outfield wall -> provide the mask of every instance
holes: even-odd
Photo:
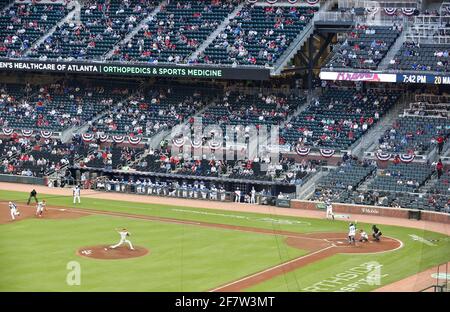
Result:
[[[338,213],[358,214],[379,216],[384,217],[389,217],[406,219],[410,219],[410,214],[419,212],[414,209],[371,206],[349,204],[333,203],[333,212]],[[420,219],[426,221],[450,224],[450,214],[428,211],[420,211]],[[324,203],[316,201],[291,200],[290,207],[295,209],[314,210],[322,210],[317,206]]]

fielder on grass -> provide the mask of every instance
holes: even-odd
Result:
[[[82,203],[80,201],[80,196],[81,190],[79,185],[77,185],[73,187],[73,203],[75,204],[78,199],[78,203]]]

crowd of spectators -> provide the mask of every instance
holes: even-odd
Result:
[[[413,41],[406,41],[401,48],[390,62],[389,68],[399,70],[427,71],[446,72],[450,72],[450,66],[449,57],[450,49],[448,45],[436,44],[420,44]]]
[[[402,26],[394,24],[393,26],[370,26],[360,24],[346,34],[346,38],[341,41],[333,47],[333,53],[330,60],[325,66],[331,70],[335,68],[376,69],[379,64],[402,31]]]
[[[147,22],[132,39],[116,48],[111,58],[114,60],[127,61],[137,61],[151,63],[165,62],[170,63],[186,63],[188,56],[194,52],[222,22],[228,14],[232,12],[239,0],[226,0],[222,1],[216,0],[211,1],[199,0],[192,1],[182,0],[168,2],[166,6],[162,7],[160,12],[158,13]]]
[[[153,0],[125,0],[121,1],[101,0],[91,0],[84,3],[80,15],[80,22],[74,18],[60,27],[58,26],[53,34],[50,36],[38,47],[33,48],[29,55],[43,60],[50,59],[66,60],[77,59],[100,59],[131,31],[135,28],[140,21],[144,18],[158,5],[159,1]]]
[[[35,41],[41,37],[60,20],[65,17],[68,11],[64,4],[56,3],[41,3],[16,3],[7,9],[0,11],[0,26],[2,30],[0,34],[0,57],[19,58],[24,57],[24,53],[30,48]]]
[[[300,33],[313,16],[317,9],[316,7],[294,7],[258,6],[247,4],[236,16],[205,50],[202,54],[198,56],[197,61],[201,63],[213,64],[252,65],[269,66],[273,65],[292,42],[295,37]]]

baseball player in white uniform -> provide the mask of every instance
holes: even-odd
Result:
[[[325,202],[326,206],[326,218],[328,219],[332,218],[333,221],[335,218],[333,211],[333,207],[331,202],[330,200],[326,200]]]
[[[256,202],[256,191],[254,187],[252,187],[250,201],[251,204],[255,204]]]
[[[11,215],[12,220],[15,220],[16,216],[19,216],[20,214],[20,213],[17,208],[17,205],[15,203],[11,202],[9,202],[10,213]]]
[[[214,184],[211,186],[210,199],[213,200],[217,200],[217,189]]]
[[[239,188],[237,188],[234,193],[235,193],[235,198],[234,202],[238,202],[238,203],[240,202],[241,192]]]
[[[134,248],[130,240],[126,239],[132,234],[129,233],[127,229],[123,228],[124,229],[116,229],[120,236],[120,241],[116,244],[109,247],[109,248],[114,249],[120,246],[125,243],[128,244],[131,250],[134,250]]]
[[[362,228],[359,232],[360,235],[359,242],[368,242],[368,235]]]
[[[40,201],[42,202],[38,202],[36,212],[36,216],[41,217],[42,217],[42,212],[43,214],[44,209],[47,210],[45,207],[46,205],[46,201],[44,200]]]
[[[349,244],[355,244],[356,228],[356,226],[352,223],[350,223],[349,227],[348,238]]]
[[[75,204],[77,200],[79,204],[80,202],[81,204],[80,197],[81,190],[79,185],[77,185],[73,187],[73,203]]]

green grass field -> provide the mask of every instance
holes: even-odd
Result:
[[[286,245],[282,236],[237,231],[102,215],[91,215],[75,219],[51,220],[29,219],[14,223],[0,225],[0,291],[205,291],[305,254],[306,252]],[[447,236],[417,229],[382,226],[383,233],[403,241],[404,247],[395,251],[373,255],[337,255],[306,266],[295,271],[279,276],[248,289],[252,291],[302,291],[324,280],[328,280],[369,261],[376,261],[382,264],[380,285],[359,285],[355,291],[368,291],[398,280],[443,262],[450,260],[450,240]],[[303,233],[312,232],[346,232],[347,222],[265,215],[162,205],[156,205],[86,198],[82,198],[83,203],[76,208],[90,209],[236,225]],[[119,239],[114,227],[126,227],[131,230],[133,244],[149,248],[150,254],[140,258],[121,260],[96,260],[76,256],[76,249],[85,246],[114,243]],[[70,286],[66,284],[67,263],[74,260],[81,264],[81,286]],[[0,191],[0,200],[23,202],[28,197],[25,193]],[[72,207],[71,197],[47,196],[48,205]],[[428,239],[440,239],[431,246],[412,239],[411,234]],[[330,291],[342,289],[343,284],[328,287]],[[368,230],[370,225],[358,224]],[[358,279],[354,278],[345,283],[350,284]]]

